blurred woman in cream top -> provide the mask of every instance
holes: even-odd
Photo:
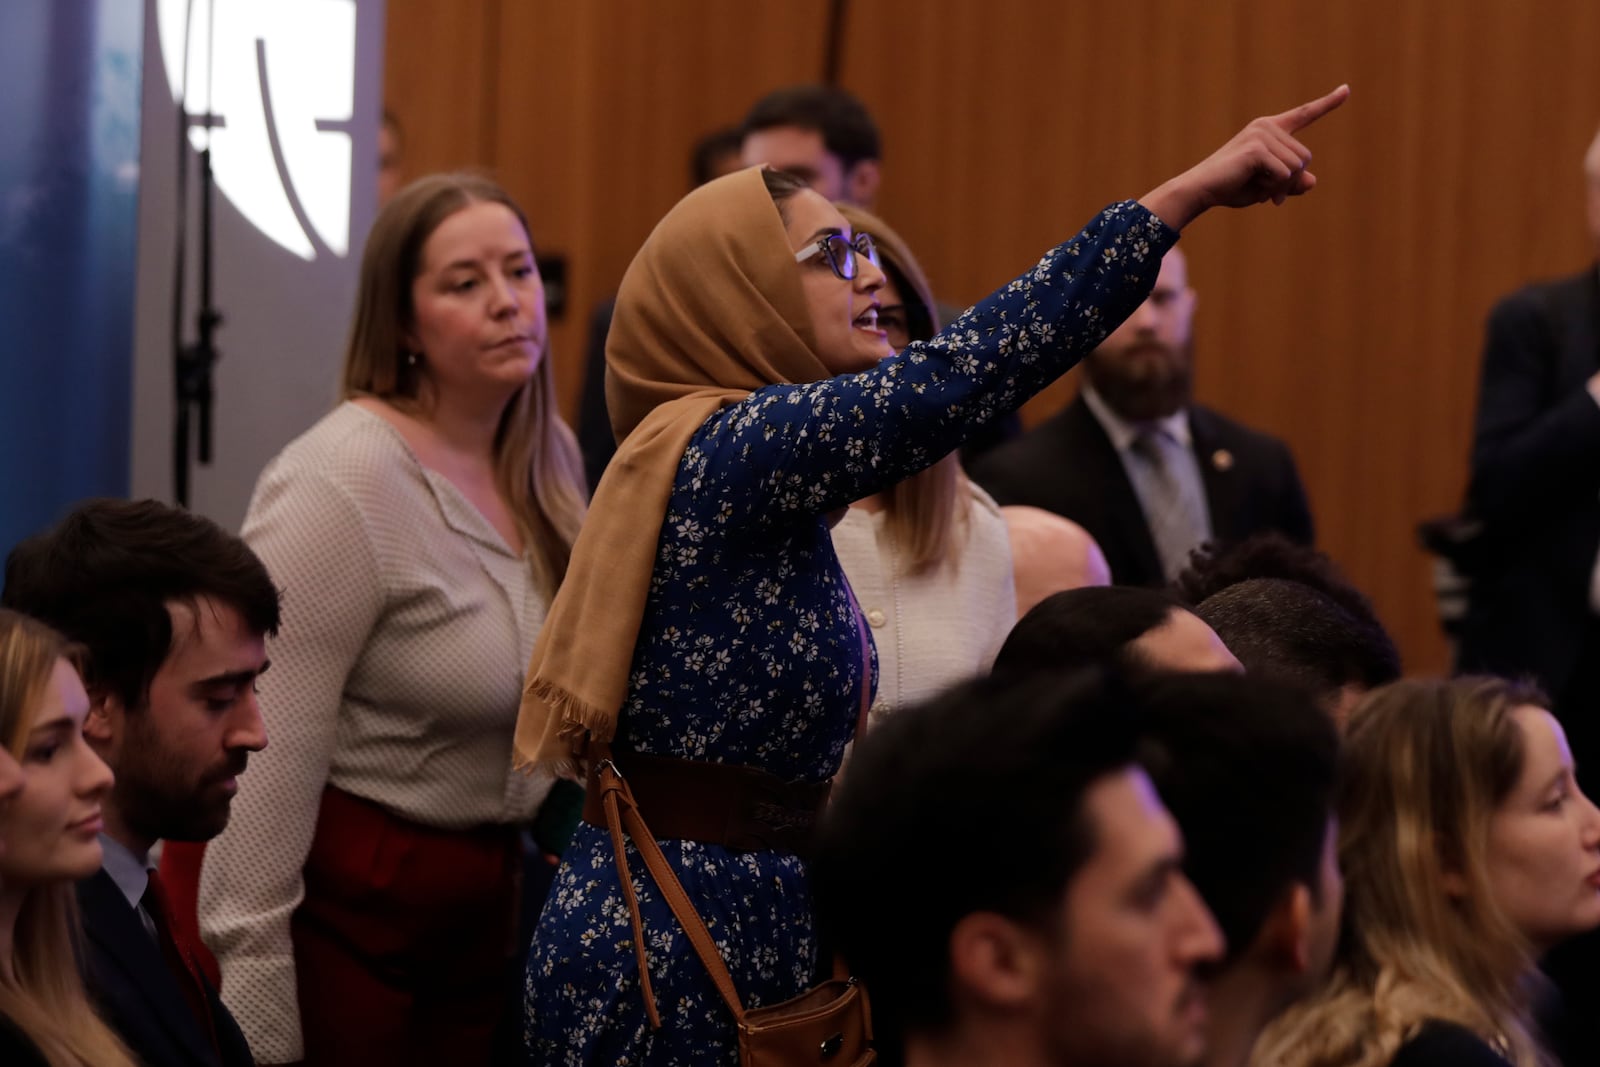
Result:
[[[235,802],[231,826],[209,846],[200,880],[201,929],[222,964],[223,995],[262,1064],[485,1062],[511,991],[523,828],[550,789],[551,778],[513,772],[511,751],[526,662],[567,563],[586,504],[576,442],[555,413],[543,294],[523,213],[498,186],[476,176],[444,175],[419,180],[384,206],[367,241],[340,406],[283,450],[257,484],[242,534],[283,588],[283,624],[259,698],[273,738]]]
[[[898,708],[931,697],[953,683],[987,671],[1018,615],[1007,522],[993,500],[965,476],[954,453],[882,493],[853,504],[832,530],[833,545],[874,637],[879,657],[879,678],[869,724]],[[879,292],[878,323],[897,352],[913,340],[928,340],[938,331],[936,306],[922,270],[903,240],[878,217],[850,205],[836,205],[855,231],[872,235],[886,280]]]

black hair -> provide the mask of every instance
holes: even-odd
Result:
[[[1143,666],[1128,647],[1143,634],[1164,624],[1175,610],[1186,610],[1174,595],[1164,590],[1127,586],[1081,587],[1057,593],[1042,600],[1016,623],[998,653],[993,666],[994,674],[1028,672],[1043,669],[1062,671],[1109,663],[1127,671]]]
[[[1189,563],[1173,583],[1182,600],[1191,605],[1198,605],[1229,586],[1251,579],[1271,578],[1291,580],[1312,588],[1334,601],[1352,615],[1380,628],[1374,608],[1369,598],[1346,577],[1335,562],[1324,552],[1291,540],[1279,531],[1264,531],[1232,544],[1220,547],[1210,543],[1190,554]]]
[[[879,250],[880,266],[901,297],[908,338],[912,341],[928,341],[936,334],[933,310],[923,300],[918,289],[891,256],[880,246]]]
[[[1215,631],[1248,672],[1285,680],[1309,689],[1324,702],[1336,702],[1340,691],[1352,685],[1368,690],[1400,678],[1400,657],[1394,642],[1373,614],[1357,614],[1325,592],[1293,580],[1274,578],[1254,578],[1228,585],[1196,606],[1195,613]]]
[[[1055,921],[1068,883],[1097,848],[1095,829],[1083,810],[1084,795],[1097,780],[1133,764],[1138,720],[1129,707],[1124,683],[1100,670],[1058,675],[978,679],[892,717],[860,742],[822,820],[811,875],[820,929],[872,992],[875,1024],[892,1044],[907,1030],[923,1032],[943,1026],[952,1017],[948,947],[951,931],[964,916],[980,911],[997,913],[1043,929]],[[958,852],[961,843],[983,842],[983,862],[966,862]]]
[[[210,598],[236,609],[252,632],[263,635],[276,634],[280,621],[280,597],[264,565],[241,539],[204,517],[151,500],[133,501],[102,499],[82,503],[54,528],[25,540],[8,555],[0,604],[45,622],[88,650],[87,687],[115,694],[130,710],[144,706],[150,684],[173,647],[170,603],[196,605],[200,597]]]
[[[744,133],[739,127],[728,127],[713,131],[700,138],[693,147],[690,160],[691,187],[697,187],[710,181],[717,176],[715,167],[721,158],[728,155],[739,155]]]
[[[747,114],[741,128],[741,136],[768,129],[787,126],[816,131],[821,135],[827,152],[840,160],[846,173],[859,162],[881,159],[881,146],[878,128],[865,107],[854,95],[836,87],[815,84],[792,86],[776,90],[761,98]]]
[[[1321,897],[1319,873],[1337,798],[1339,739],[1332,720],[1303,689],[1247,675],[1216,673],[1150,675],[1136,682],[1142,725],[1139,758],[1186,839],[1185,870],[1226,936],[1229,962],[1245,952],[1255,940],[1265,918],[1296,884],[1308,886],[1315,901]]]
[[[788,201],[796,195],[809,189],[809,185],[800,178],[788,172],[771,168],[763,168],[761,174],[766,190],[776,206],[783,221],[788,224]]]

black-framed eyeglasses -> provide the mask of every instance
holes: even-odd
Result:
[[[875,244],[869,234],[862,232],[849,239],[840,234],[830,234],[822,237],[795,254],[796,263],[803,263],[821,254],[835,275],[842,280],[853,280],[858,274],[857,256],[864,257],[875,266],[880,265]]]

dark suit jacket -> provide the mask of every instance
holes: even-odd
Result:
[[[1572,679],[1591,617],[1588,604],[1590,577],[1600,543],[1600,409],[1584,386],[1600,366],[1600,277],[1593,265],[1578,276],[1526,287],[1501,301],[1491,312],[1487,327],[1467,511],[1484,524],[1481,556],[1474,570],[1469,610],[1459,650],[1459,668],[1536,677],[1557,700]]]
[[[1159,557],[1135,491],[1107,434],[1080,395],[1070,406],[1021,438],[996,448],[971,468],[971,476],[1002,505],[1028,505],[1054,512],[1082,525],[1096,539],[1106,558],[1116,585],[1162,585],[1165,581]],[[1309,544],[1315,535],[1307,497],[1289,450],[1282,441],[1248,428],[1198,404],[1188,409],[1191,433],[1207,496],[1215,541],[1227,544],[1266,530],[1276,530],[1297,541]]]
[[[109,875],[103,870],[76,885],[86,938],[85,978],[89,991],[106,1022],[118,1033],[140,1061],[150,1067],[249,1067],[253,1062],[246,1040],[214,989],[206,988],[221,1050],[220,1059],[191,1010],[178,981],[168,969],[160,949]]]
[[[8,1067],[50,1067],[37,1046],[5,1017],[0,1015],[0,1063]]]
[[[1509,1062],[1473,1033],[1454,1024],[1433,1022],[1426,1024],[1418,1034],[1404,1043],[1390,1062],[1390,1067],[1510,1067]]]

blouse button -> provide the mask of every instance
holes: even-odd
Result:
[[[866,613],[866,617],[869,624],[874,628],[880,628],[886,623],[887,619],[886,615],[881,609],[873,608]]]

